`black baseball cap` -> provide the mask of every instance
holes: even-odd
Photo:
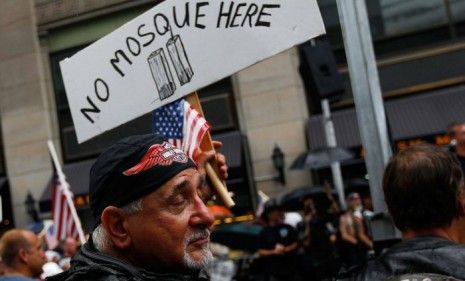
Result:
[[[90,171],[90,182],[89,186],[90,204],[93,216],[99,222],[102,211],[108,206],[122,207],[145,196],[156,190],[180,172],[186,169],[196,167],[193,161],[181,150],[173,146],[162,136],[158,134],[147,134],[145,135],[138,135],[125,138],[111,146],[101,154],[93,165]]]

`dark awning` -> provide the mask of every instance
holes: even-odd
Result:
[[[84,195],[88,195],[89,181],[89,173],[91,167],[95,161],[95,159],[84,161],[63,165],[63,171],[70,186],[71,190],[75,196]],[[53,178],[53,174],[46,188],[43,193],[39,202],[39,207],[41,212],[46,212],[50,210],[51,206],[51,193]]]
[[[465,122],[465,86],[461,86],[452,88],[440,90],[430,93],[421,94],[393,100],[385,102],[385,109],[393,140],[401,140],[443,133],[447,125],[453,122]],[[350,108],[333,112],[332,115],[338,146],[349,148],[361,146],[361,143],[355,110],[354,108]],[[310,150],[325,147],[325,137],[321,115],[318,115],[309,117],[307,132],[310,146]]]

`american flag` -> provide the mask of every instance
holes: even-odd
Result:
[[[84,241],[84,236],[81,224],[76,211],[73,200],[73,195],[70,189],[70,187],[64,176],[61,177],[55,172],[52,190],[52,212],[54,225],[53,226],[53,235],[57,241],[60,241],[70,237],[78,239],[82,242]]]
[[[183,99],[179,100],[164,106],[158,109],[153,112],[153,131],[164,135],[172,145],[182,150],[192,159],[196,148],[199,147],[202,140],[206,132],[210,129],[210,125],[208,123],[188,102]]]

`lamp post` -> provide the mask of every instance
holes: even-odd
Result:
[[[278,170],[279,175],[278,176],[278,181],[283,185],[285,185],[286,181],[285,180],[285,176],[284,172],[285,164],[284,158],[285,156],[280,147],[276,144],[273,150],[272,157],[273,164],[276,170]]]
[[[39,221],[38,212],[37,212],[35,204],[36,202],[29,190],[28,192],[24,203],[26,206],[26,210],[29,215],[30,215],[34,222],[38,222]]]

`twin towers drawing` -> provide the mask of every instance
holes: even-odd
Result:
[[[176,84],[175,82],[163,48],[160,48],[150,54],[147,60],[161,100],[165,99],[174,94],[176,88]],[[171,36],[166,45],[171,62],[174,68],[181,86],[190,82],[194,74],[181,39],[180,35],[175,35],[174,36],[170,25],[169,28]]]

